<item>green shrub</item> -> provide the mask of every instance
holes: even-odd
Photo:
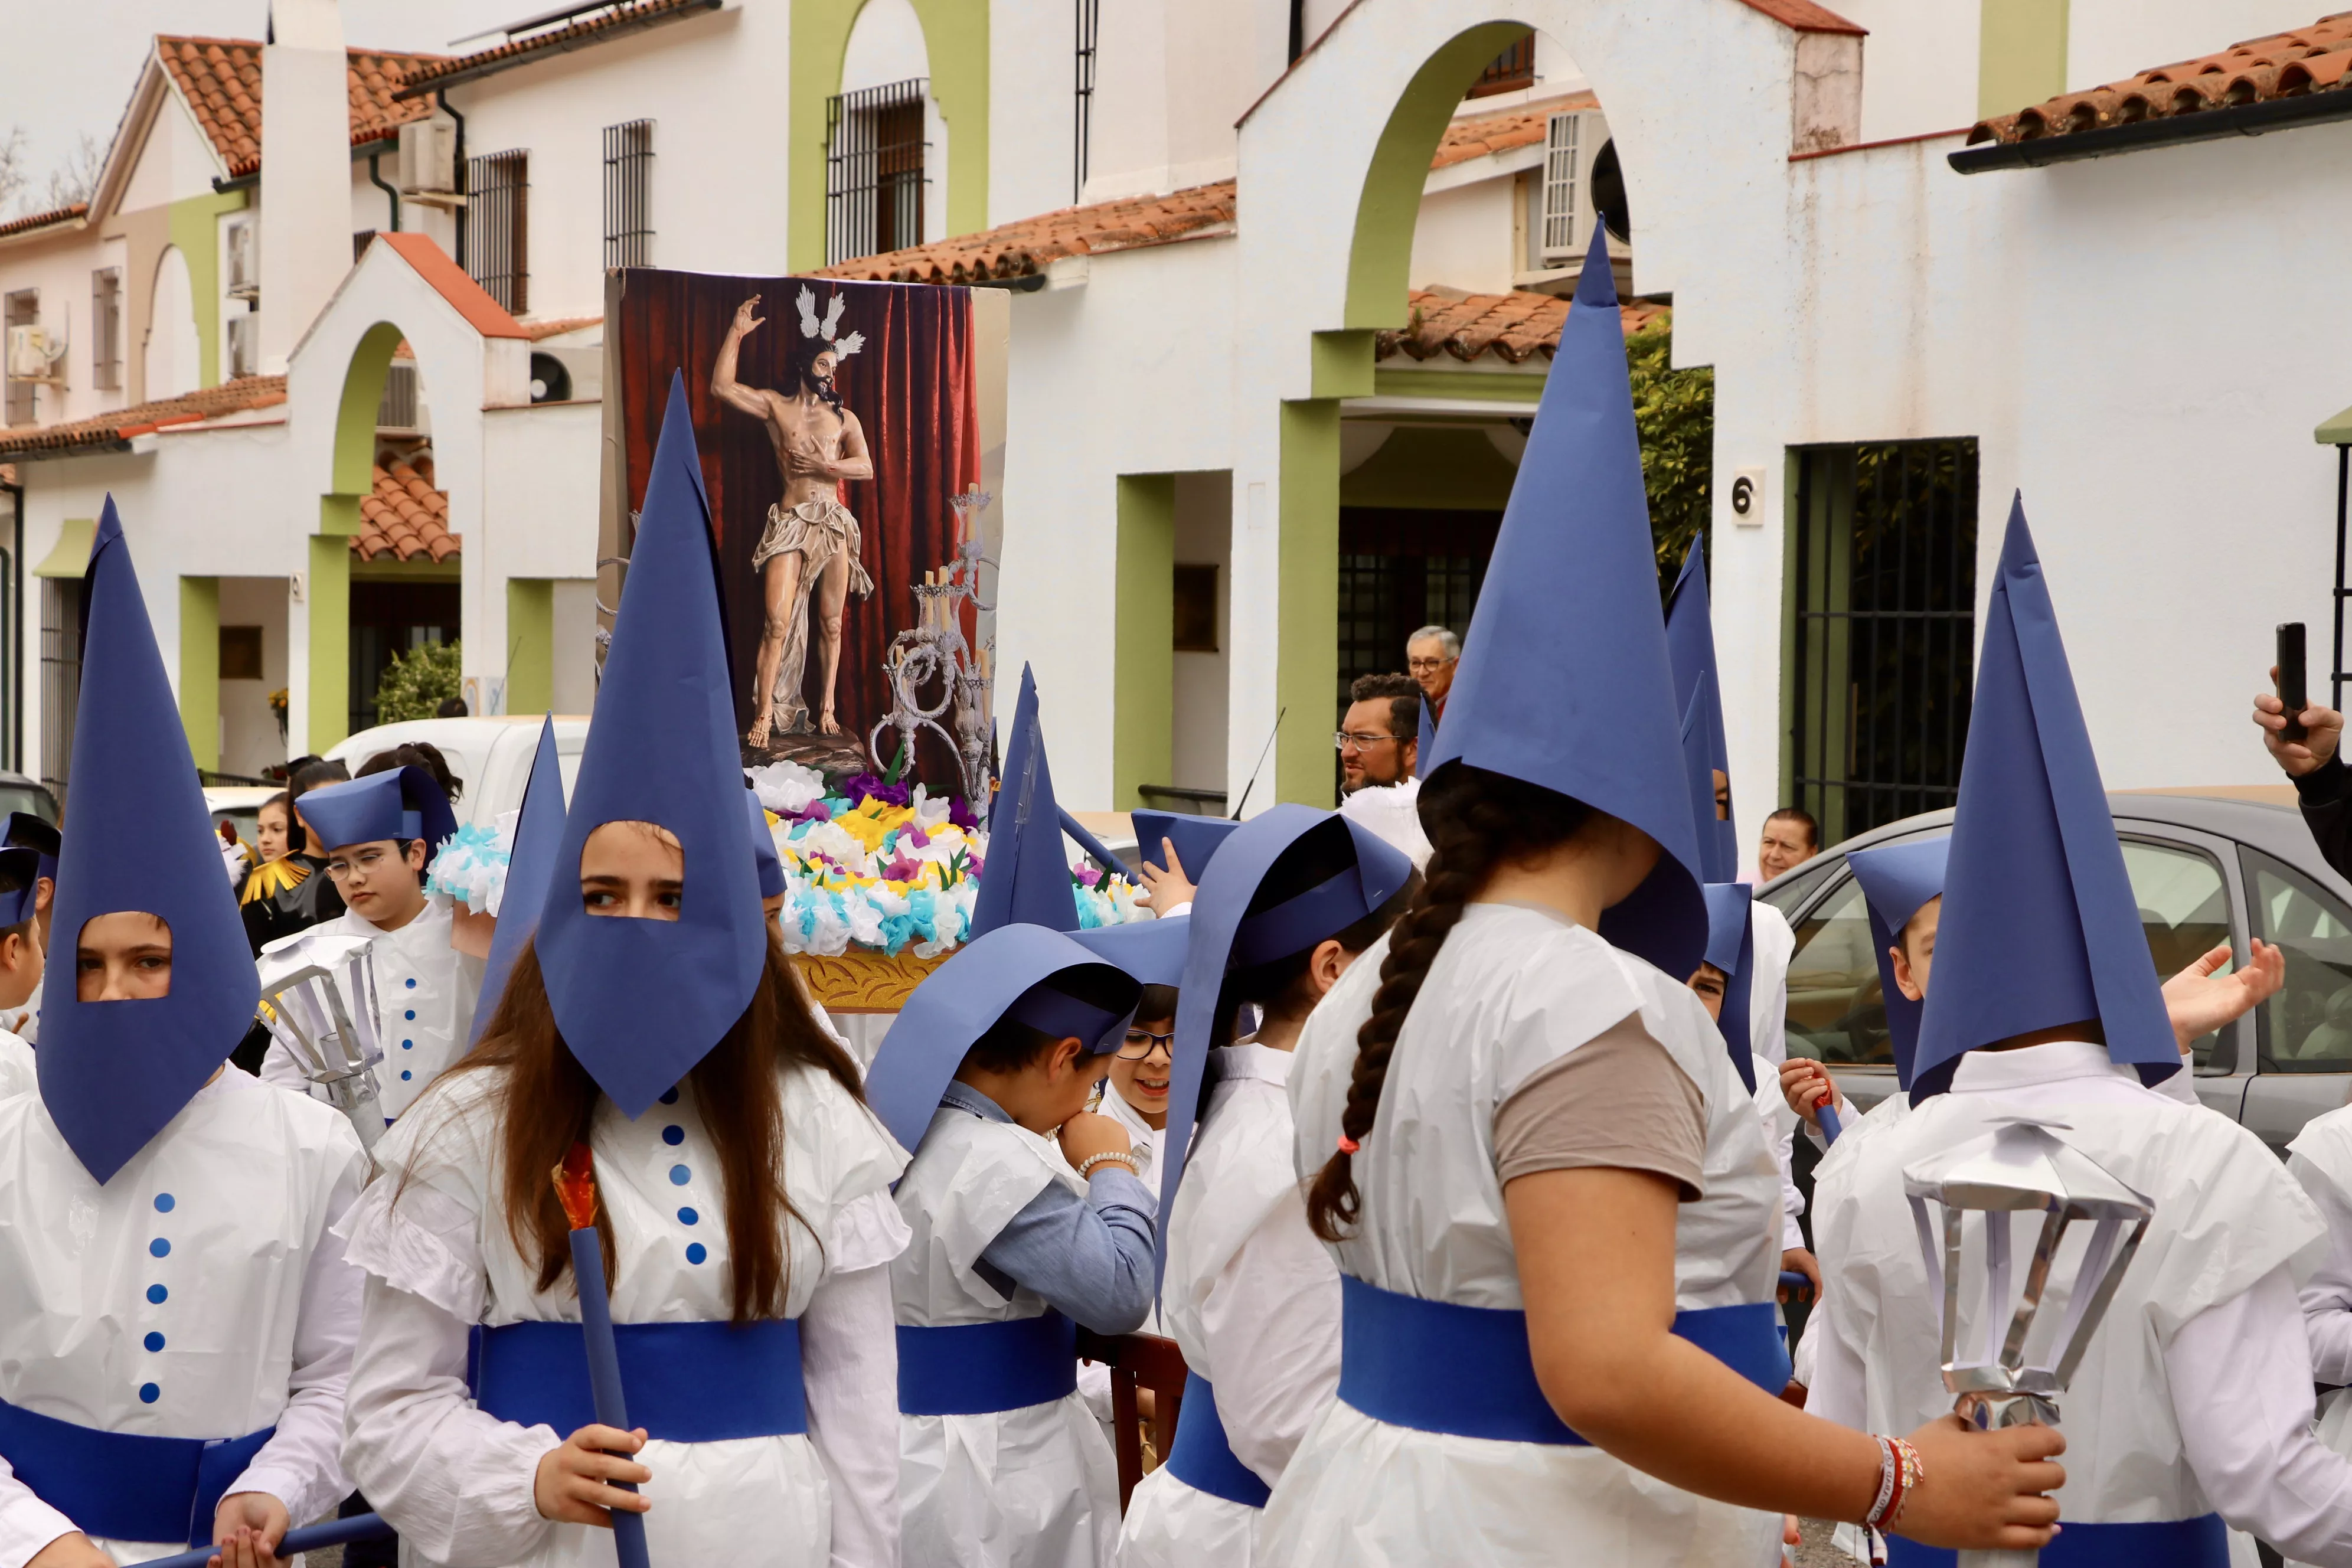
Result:
[[[1692,540],[1703,533],[1709,521],[1713,454],[1713,372],[1711,368],[1671,369],[1671,315],[1663,315],[1625,341],[1652,530],[1662,585],[1670,587]]]
[[[454,641],[421,646],[395,658],[380,679],[376,693],[377,722],[383,723],[434,717],[442,701],[462,695],[461,642]]]

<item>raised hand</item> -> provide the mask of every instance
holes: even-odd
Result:
[[[1834,1105],[1835,1085],[1826,1068],[1818,1061],[1811,1058],[1791,1057],[1780,1064],[1779,1070],[1780,1090],[1789,1107],[1810,1125],[1819,1130],[1818,1109],[1824,1103]]]
[[[732,331],[739,337],[763,324],[764,318],[754,315],[755,309],[760,303],[761,296],[756,294],[741,303],[735,313]]]
[[[1161,840],[1166,869],[1161,869],[1147,860],[1140,865],[1138,874],[1145,888],[1145,892],[1136,900],[1161,915],[1192,901],[1196,886],[1189,878],[1171,839]]]
[[[2232,1021],[2277,993],[2284,983],[2284,960],[2282,949],[2256,939],[2250,943],[2251,962],[2244,967],[2226,974],[2216,973],[2231,961],[2231,948],[2225,942],[2213,948],[2164,984],[2162,993],[2179,1047],[2185,1056],[2195,1039]]]
[[[2298,716],[2306,731],[2305,741],[2290,742],[2284,738],[2286,719],[2281,700],[2272,692],[2261,692],[2254,696],[2252,721],[2263,729],[2264,743],[2277,763],[2290,778],[2305,776],[2338,752],[2345,723],[2342,712],[2313,703]],[[2279,672],[2274,665],[2269,672],[2274,685]]]

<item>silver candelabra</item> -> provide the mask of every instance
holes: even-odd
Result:
[[[994,605],[980,597],[980,568],[997,564],[985,555],[977,519],[994,498],[975,486],[949,499],[956,518],[953,560],[909,585],[917,600],[916,626],[898,633],[886,651],[884,665],[893,706],[869,731],[868,749],[878,767],[884,756],[878,739],[886,730],[895,730],[910,765],[916,733],[927,729],[947,742],[958,756],[965,797],[977,811],[985,801],[989,784],[992,644],[973,650],[963,635],[960,617],[966,603],[981,613],[993,613]],[[940,721],[945,715],[954,726],[952,734]]]

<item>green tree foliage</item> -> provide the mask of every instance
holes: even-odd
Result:
[[[376,694],[377,721],[383,723],[434,717],[442,701],[462,695],[461,643],[454,641],[425,645],[396,657],[380,679]]]
[[[1692,540],[1705,531],[1710,513],[1713,448],[1713,370],[1707,366],[1679,370],[1671,368],[1671,314],[1662,314],[1625,341],[1651,522],[1662,589],[1671,585]]]

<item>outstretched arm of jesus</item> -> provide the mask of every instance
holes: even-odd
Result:
[[[764,393],[740,385],[736,379],[740,342],[744,335],[763,322],[763,319],[753,314],[761,296],[754,295],[739,306],[735,318],[716,358],[710,387],[713,395],[739,410],[764,419],[770,412]]]

